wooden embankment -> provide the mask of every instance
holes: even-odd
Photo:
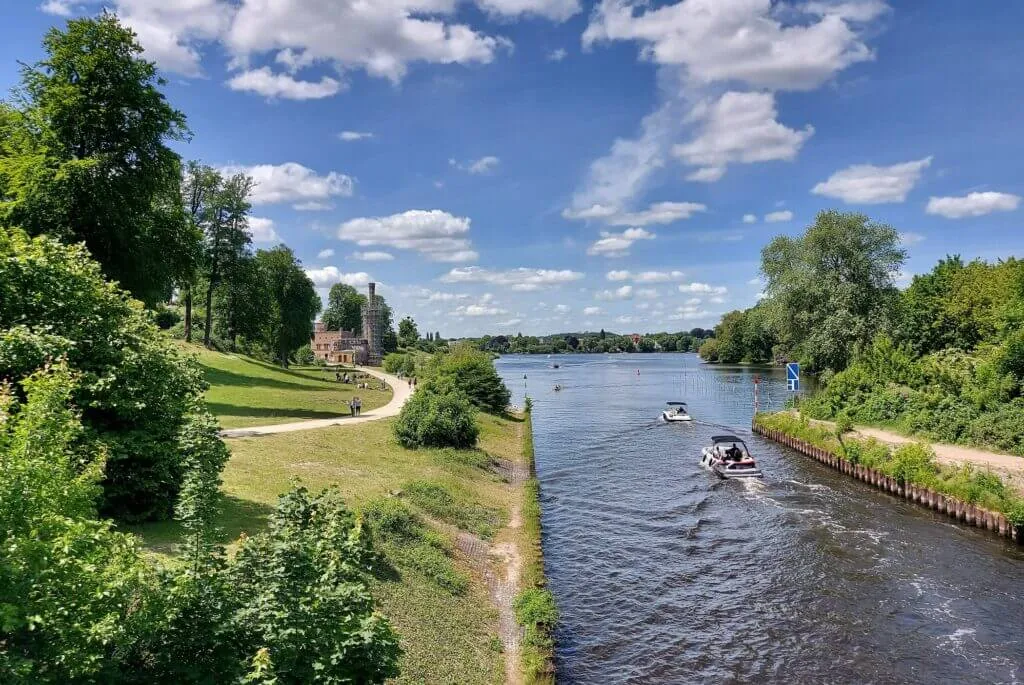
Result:
[[[799,452],[823,464],[896,497],[904,499],[947,516],[965,525],[986,530],[1024,545],[1024,526],[1013,526],[1004,514],[986,509],[925,487],[904,483],[873,468],[853,463],[827,450],[815,446],[778,430],[764,427],[755,422],[752,428],[755,433]]]

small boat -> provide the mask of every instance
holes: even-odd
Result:
[[[556,392],[561,391],[562,388],[563,387],[557,384],[552,389]]]
[[[685,402],[667,402],[668,408],[662,412],[663,419],[668,422],[689,422],[693,420],[687,410],[687,406]]]
[[[556,363],[553,363],[552,366],[553,369],[557,369],[560,368],[560,365]]]
[[[712,437],[712,445],[702,448],[701,465],[711,470],[723,479],[740,478],[759,478],[763,476],[744,441],[734,435],[718,435]]]

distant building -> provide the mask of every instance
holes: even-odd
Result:
[[[382,357],[382,339],[380,303],[375,293],[375,283],[370,283],[367,303],[362,309],[363,332],[361,338],[353,331],[327,331],[322,321],[316,321],[311,346],[315,357],[330,365],[343,364],[380,365]]]

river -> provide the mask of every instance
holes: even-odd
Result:
[[[691,354],[507,356],[495,362],[519,404],[525,391],[533,398],[537,471],[541,484],[546,572],[561,613],[556,656],[559,683],[707,683],[711,682],[848,683],[1018,683],[1024,676],[1024,552],[1000,540],[880,493],[792,451],[750,434],[754,373],[766,374],[764,399],[777,409],[787,399],[783,372],[706,366]],[[735,432],[747,441],[766,475],[762,482],[721,481],[698,466],[700,448],[721,432]],[[667,425],[657,419],[667,400],[686,400],[696,423]]]

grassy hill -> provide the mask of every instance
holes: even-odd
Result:
[[[239,354],[222,353],[195,345],[184,345],[189,352],[196,354],[205,371],[205,377],[210,386],[206,394],[207,403],[224,428],[234,428],[281,423],[311,419],[331,418],[349,413],[348,403],[356,394],[361,398],[364,412],[386,404],[391,398],[391,392],[377,389],[357,390],[355,385],[338,383],[333,372],[315,367],[293,367],[286,369]],[[371,387],[380,386],[371,379]]]

